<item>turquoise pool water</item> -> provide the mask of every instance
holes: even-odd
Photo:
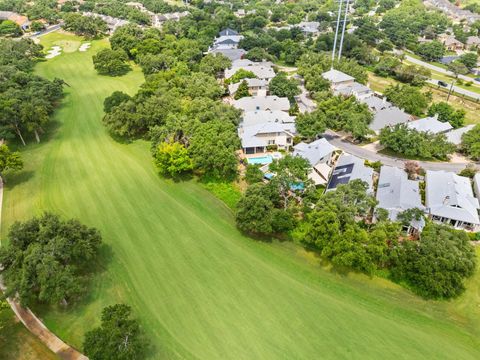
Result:
[[[259,165],[268,164],[272,163],[273,159],[272,156],[268,155],[260,157],[248,158],[247,160],[249,164],[257,164]]]

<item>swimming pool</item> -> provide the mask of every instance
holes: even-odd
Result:
[[[247,162],[250,164],[257,164],[259,165],[268,164],[272,163],[273,159],[274,158],[270,155],[265,155],[267,156],[255,157],[251,158],[247,158]]]

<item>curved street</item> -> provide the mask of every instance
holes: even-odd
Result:
[[[396,157],[380,154],[352,143],[342,138],[342,136],[331,130],[327,130],[323,135],[328,142],[343,151],[363,159],[368,160],[373,162],[378,161],[385,165],[404,168],[405,162],[409,160]],[[440,170],[449,171],[457,173],[464,169],[469,163],[466,162],[462,163],[436,162],[424,161],[417,161],[422,168],[426,170]]]

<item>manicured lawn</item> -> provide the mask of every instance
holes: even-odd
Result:
[[[386,280],[334,271],[321,264],[316,256],[290,243],[262,243],[244,237],[236,230],[230,210],[196,181],[176,182],[159,179],[152,164],[148,143],[141,140],[127,145],[115,142],[106,133],[101,123],[103,99],[115,90],[134,92],[143,80],[139,69],[121,78],[98,77],[92,69],[91,54],[106,43],[96,41],[89,52],[64,54],[38,66],[38,73],[51,78],[55,76],[65,79],[71,87],[57,116],[58,128],[54,136],[45,144],[29,146],[24,152],[26,168],[23,173],[9,179],[5,195],[2,230],[3,237],[12,222],[48,210],[79,218],[88,225],[98,227],[110,249],[104,252],[101,272],[92,284],[90,296],[70,311],[37,309],[49,327],[73,345],[80,346],[84,332],[96,325],[102,306],[123,301],[132,305],[155,345],[154,359],[351,359],[355,358],[382,359],[475,359],[480,357],[480,317],[478,277],[474,280],[470,291],[458,300],[446,303],[424,301]],[[232,199],[232,192],[225,188],[226,197]]]

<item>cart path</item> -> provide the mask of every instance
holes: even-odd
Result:
[[[48,329],[40,319],[36,317],[34,313],[29,308],[25,308],[20,305],[18,301],[11,298],[7,298],[7,301],[19,320],[25,325],[25,327],[61,359],[66,360],[88,360],[88,358],[72,347],[64,342]],[[0,177],[0,225],[1,223],[1,211],[3,203],[3,182]],[[5,291],[5,287],[0,276],[0,290]]]

